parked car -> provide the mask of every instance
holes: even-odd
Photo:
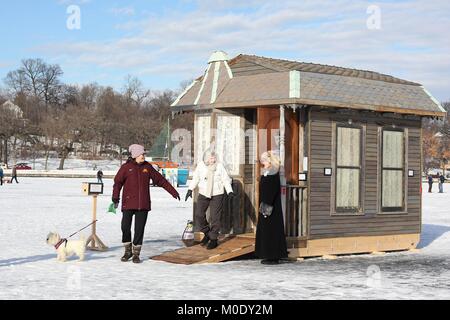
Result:
[[[31,168],[27,163],[17,163],[16,165],[16,169],[19,170],[32,170],[32,166]]]

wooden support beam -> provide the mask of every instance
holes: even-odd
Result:
[[[420,234],[402,234],[400,235],[378,236],[342,237],[343,238],[331,238],[307,240],[306,247],[302,248],[293,248],[289,250],[289,257],[293,258],[300,257],[318,257],[328,255],[335,255],[361,253],[383,252],[415,249],[420,240]]]

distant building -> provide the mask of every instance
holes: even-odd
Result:
[[[8,100],[1,106],[4,108],[5,108],[14,113],[15,117],[20,119],[23,118],[23,112],[21,108],[13,103],[12,101]]]

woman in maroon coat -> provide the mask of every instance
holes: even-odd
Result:
[[[131,157],[119,170],[114,179],[112,200],[117,208],[120,200],[120,192],[123,187],[122,200],[122,210],[123,214],[121,226],[122,230],[122,239],[125,249],[125,253],[121,260],[125,262],[132,258],[133,263],[140,263],[139,257],[143,241],[144,232],[148,214],[151,209],[150,186],[150,178],[156,186],[157,185],[163,188],[176,199],[180,200],[180,196],[173,186],[158,172],[155,170],[151,164],[145,161],[145,151],[143,146],[134,144],[130,146],[129,150]],[[131,227],[133,215],[135,216],[135,229],[133,243],[131,241]]]

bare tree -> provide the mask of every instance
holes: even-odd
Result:
[[[40,98],[46,105],[56,102],[61,84],[60,77],[64,74],[59,65],[51,65],[46,63],[40,59],[24,59],[19,69],[9,72],[4,80],[5,83],[11,92],[16,95],[20,93]]]
[[[425,172],[433,168],[442,168],[445,174],[445,169],[450,159],[450,129],[449,120],[450,102],[443,102],[442,105],[447,112],[446,118],[438,120],[430,119],[423,121],[423,144],[424,166]]]
[[[144,89],[142,81],[136,77],[129,75],[125,78],[125,83],[123,91],[124,98],[125,98],[128,105],[134,104],[139,107],[143,106],[144,101],[151,96],[150,95],[152,91],[148,89]]]
[[[79,103],[89,109],[95,109],[98,96],[101,90],[100,86],[96,83],[92,83],[92,84],[85,85],[80,89],[79,94]]]
[[[59,100],[58,97],[61,90],[61,86],[60,78],[63,74],[63,72],[59,65],[49,65],[44,63],[42,66],[41,73],[38,79],[40,91],[40,96],[42,96],[46,104],[47,105],[52,103],[57,105]]]
[[[170,90],[155,93],[146,88],[138,78],[130,75],[126,77],[124,86],[120,93],[108,87],[102,87],[95,83],[79,87],[62,83],[60,79],[63,73],[59,66],[48,64],[40,59],[25,59],[17,70],[10,71],[4,80],[12,101],[21,108],[27,121],[19,132],[13,131],[21,126],[11,122],[8,115],[3,115],[3,120],[0,126],[0,138],[11,143],[16,142],[23,155],[30,154],[36,157],[41,154],[45,156],[47,169],[50,152],[57,152],[60,158],[60,169],[64,168],[65,161],[70,154],[75,151],[74,146],[80,144],[80,150],[88,150],[90,156],[95,157],[99,145],[101,153],[110,154],[117,153],[116,148],[125,149],[132,143],[141,143],[150,148],[155,142],[171,115],[170,106],[178,94]],[[181,127],[189,129],[193,127],[193,114],[177,116],[171,123],[171,130]],[[0,103],[5,98],[0,95]]]
[[[450,102],[443,102],[442,105],[446,111],[447,113],[446,119],[444,121],[441,129],[441,133],[446,136],[447,139],[450,139]]]
[[[57,142],[58,151],[60,158],[60,164],[58,170],[63,170],[65,161],[68,157],[69,153],[73,151],[73,147],[74,143],[82,143],[93,140],[95,135],[94,122],[94,118],[92,112],[85,108],[77,106],[69,106],[61,116],[57,118],[56,123],[57,131],[58,129]]]
[[[8,164],[8,142],[12,138],[14,146],[17,141],[17,139],[20,135],[24,134],[24,122],[14,111],[7,108],[0,104],[0,139],[2,142],[2,148],[3,162]],[[15,156],[14,152],[13,154],[14,158]]]

